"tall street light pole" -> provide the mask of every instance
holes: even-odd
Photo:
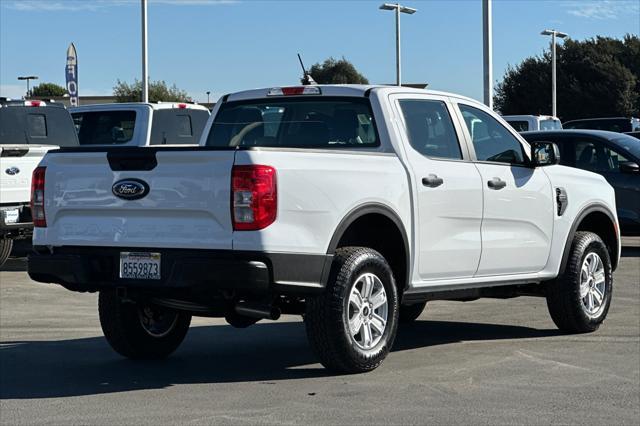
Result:
[[[392,4],[386,3],[380,6],[381,10],[395,10],[396,34],[396,82],[397,86],[401,86],[401,60],[400,37],[400,13],[413,14],[417,11],[417,9],[403,6],[398,3]]]
[[[141,7],[142,29],[142,102],[146,103],[149,101],[148,94],[148,67],[147,44],[147,0],[141,0]]]
[[[26,97],[30,97],[30,80],[37,80],[39,76],[35,76],[31,75],[32,76],[19,76],[18,79],[19,80],[23,81],[26,80],[27,88]]]
[[[207,98],[207,104],[211,103],[210,102],[210,93],[212,92],[208,91],[206,92]]]
[[[483,68],[484,90],[484,103],[491,109],[493,109],[493,83],[492,60],[492,0],[482,0],[483,20]]]
[[[564,38],[568,37],[568,34],[552,29],[553,30],[545,30],[541,32],[541,35],[551,36],[552,63],[552,116],[557,117],[556,87],[556,37]]]

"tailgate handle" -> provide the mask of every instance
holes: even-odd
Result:
[[[107,158],[112,171],[149,171],[154,169],[157,165],[156,153],[155,150],[148,150],[145,148],[132,148],[127,150],[117,151],[113,151],[107,152]]]

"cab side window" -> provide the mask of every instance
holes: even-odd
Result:
[[[406,99],[399,101],[406,125],[409,142],[414,149],[427,157],[447,159],[463,159],[458,139],[450,116],[444,102],[432,100]]]
[[[523,147],[519,140],[494,118],[489,114],[477,108],[459,103],[459,107],[472,140],[477,159],[476,160],[512,164],[525,164],[525,156]]]

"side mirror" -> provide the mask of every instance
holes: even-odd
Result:
[[[535,167],[545,166],[559,164],[560,162],[560,152],[558,147],[555,143],[551,142],[543,141],[531,143],[532,161],[532,165]]]
[[[622,162],[619,164],[619,168],[622,173],[636,173],[640,172],[640,167],[637,163],[629,161],[625,161],[627,162]]]

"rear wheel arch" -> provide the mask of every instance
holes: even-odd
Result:
[[[327,250],[327,254],[334,254],[339,247],[360,246],[372,248],[382,254],[390,265],[394,274],[400,296],[408,284],[410,271],[409,242],[403,223],[397,213],[387,206],[377,203],[369,203],[358,207],[350,211],[341,221],[334,232]]]
[[[618,236],[615,217],[606,206],[599,204],[592,204],[584,208],[576,217],[568,235],[564,250],[559,274],[563,274],[566,268],[570,253],[573,240],[577,231],[588,231],[597,234],[603,241],[607,247],[611,260],[613,270],[617,268],[619,246],[620,242]]]

